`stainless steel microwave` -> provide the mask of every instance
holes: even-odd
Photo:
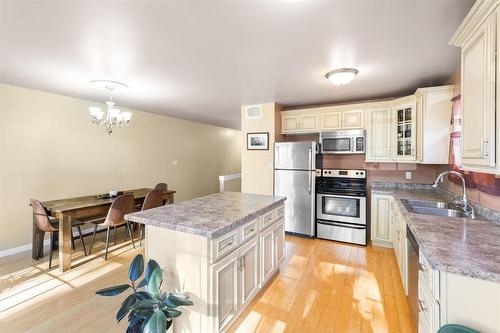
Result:
[[[321,152],[323,154],[365,154],[365,131],[362,129],[356,129],[354,130],[340,130],[328,132],[320,132]]]

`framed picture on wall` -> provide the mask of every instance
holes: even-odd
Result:
[[[258,133],[247,133],[247,150],[269,150],[269,133],[267,132],[262,132]]]

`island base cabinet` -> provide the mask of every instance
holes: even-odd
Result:
[[[242,307],[245,307],[257,292],[259,288],[259,269],[258,265],[259,259],[259,252],[257,237],[245,244],[241,250],[240,261],[240,276],[239,280],[240,284],[240,303]]]
[[[195,305],[183,309],[183,316],[174,319],[174,333],[201,332],[207,333],[226,332],[262,288],[276,273],[285,256],[284,247],[284,233],[283,204],[259,216],[215,239],[154,226],[146,225],[146,243],[145,252],[146,258],[156,260],[164,271],[164,292],[182,292],[189,296]]]
[[[270,227],[261,233],[260,238],[260,261],[261,265],[260,270],[260,286],[263,287],[274,272],[275,268],[275,238],[274,229]]]
[[[280,268],[279,267],[284,260],[285,256],[284,257],[285,251],[285,232],[283,219],[276,224],[274,231],[275,248],[276,252],[276,268]]]
[[[240,259],[239,253],[236,252],[223,259],[213,266],[212,271],[213,281],[216,287],[214,289],[214,297],[218,305],[216,314],[218,327],[222,330],[227,326],[238,313],[238,286],[240,279],[239,277]]]

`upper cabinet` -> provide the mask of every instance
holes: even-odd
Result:
[[[286,111],[282,111],[282,134],[305,133],[317,133],[321,131],[329,131],[343,129],[357,129],[364,128],[364,109],[348,109],[344,106],[332,106],[330,107],[321,107]]]
[[[334,111],[336,112],[326,112],[321,114],[322,124],[321,128],[326,131],[329,130],[337,130],[342,128],[342,112],[338,111]]]
[[[376,162],[390,162],[392,159],[392,148],[391,139],[392,141],[391,130],[392,126],[391,119],[391,107],[385,107],[370,109],[367,111],[366,142],[366,161],[369,162],[373,161]]]
[[[345,129],[356,129],[363,128],[364,126],[364,110],[349,110],[351,111],[346,111],[342,112],[342,128]]]
[[[418,89],[416,93],[417,117],[417,138],[416,157],[418,163],[429,164],[448,164],[450,140],[449,136],[451,131],[450,122],[452,110],[453,85],[448,86],[434,87]]]
[[[499,55],[496,49],[500,47],[498,40],[500,25],[498,21],[499,15],[498,1],[489,1],[479,0],[475,4],[458,29],[451,41],[452,44],[461,48],[461,76],[462,122],[462,161],[465,170],[495,173],[500,173],[500,166],[496,158],[500,154],[499,150],[500,134],[500,116],[498,98],[500,98],[500,86],[496,80],[500,72],[500,66],[496,65]]]
[[[394,155],[394,161],[411,162],[416,162],[416,102],[414,96],[410,96],[409,98],[405,98],[394,101],[392,108],[393,126],[394,139],[393,143],[395,144]]]
[[[292,133],[299,132],[300,128],[299,127],[299,116],[297,115],[282,115],[282,133]]]

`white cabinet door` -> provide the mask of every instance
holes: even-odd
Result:
[[[282,218],[280,221],[276,222],[276,226],[273,226],[274,230],[274,237],[275,245],[274,243],[275,252],[276,264],[276,268],[279,268],[280,264],[283,262],[284,258],[285,250],[284,251],[285,242],[284,238],[285,236],[284,221]]]
[[[493,168],[495,164],[495,85],[496,19],[497,13],[493,12],[463,46],[461,54],[462,62],[462,136],[462,161],[466,169],[473,169],[477,168],[484,169]]]
[[[314,132],[319,130],[318,121],[318,115],[316,114],[308,114],[304,115],[300,115],[299,118],[299,124],[300,132]]]
[[[213,287],[215,307],[216,311],[215,315],[219,326],[219,330],[223,330],[232,320],[237,314],[239,309],[238,300],[238,272],[239,252],[235,250],[235,252],[222,259],[212,267]]]
[[[392,148],[391,131],[392,127],[391,122],[391,110],[388,106],[387,108],[370,109],[367,113],[366,144],[366,160],[373,162],[390,162],[392,159],[391,146]]]
[[[330,130],[334,130],[341,129],[342,125],[342,113],[339,111],[335,112],[332,112],[322,113],[321,118],[322,116],[322,121],[321,130],[325,131]]]
[[[255,237],[246,243],[240,250],[240,277],[239,281],[240,287],[240,304],[244,306],[251,300],[258,290],[259,286],[259,274],[258,276],[259,269],[258,264],[259,260],[258,249],[258,242],[257,237]]]
[[[270,227],[260,234],[260,286],[263,286],[273,274],[275,270],[275,254],[274,243],[275,245],[274,236],[274,228]]]
[[[390,217],[391,213],[391,201],[392,197],[390,195],[372,194],[371,205],[371,235],[372,241],[375,245],[388,247],[392,247],[392,234]]]
[[[403,103],[405,104],[395,105],[393,108],[394,143],[395,144],[394,151],[394,160],[401,162],[416,162],[416,102]]]
[[[358,129],[363,128],[364,124],[364,110],[353,110],[349,111],[343,111],[342,114],[342,129]]]
[[[299,125],[299,116],[297,115],[283,115],[282,118],[282,133],[290,133],[297,132],[300,130]]]

